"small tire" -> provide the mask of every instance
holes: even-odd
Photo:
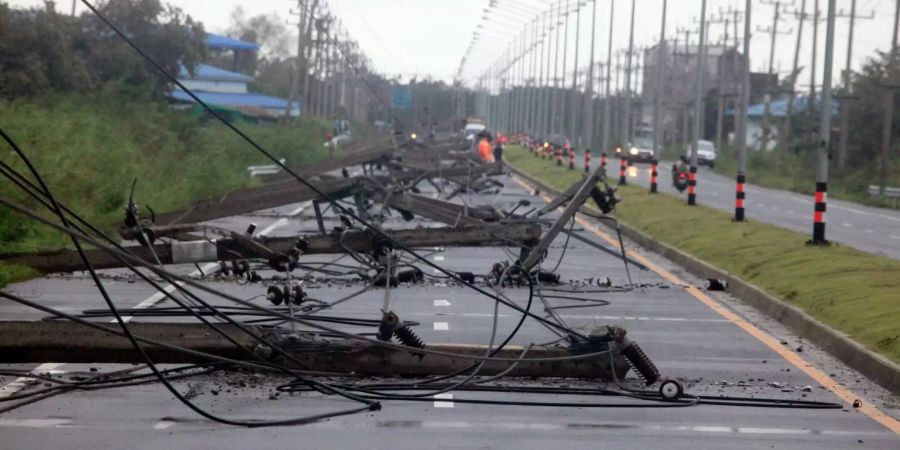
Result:
[[[684,392],[683,387],[678,381],[669,379],[662,382],[659,389],[659,392],[664,401],[675,401],[681,398]]]

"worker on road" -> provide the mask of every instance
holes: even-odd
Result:
[[[494,160],[498,167],[502,170],[503,164],[503,144],[499,138],[493,148],[493,156]]]
[[[490,142],[490,134],[485,131],[478,134],[479,139],[477,149],[479,155],[484,162],[493,162],[494,158]]]

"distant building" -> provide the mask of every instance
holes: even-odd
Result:
[[[206,64],[199,64],[191,74],[184,66],[179,75],[179,81],[205,103],[251,119],[260,120],[275,120],[284,115],[289,100],[276,97],[250,92],[247,85],[254,80],[252,76]],[[253,60],[259,48],[257,44],[214,34],[207,34],[207,45],[211,50],[233,52],[233,69],[240,67],[242,60]],[[177,87],[169,94],[170,99],[177,104],[188,106],[197,103],[188,93]],[[290,115],[296,117],[300,115],[300,106],[298,102],[291,104]]]

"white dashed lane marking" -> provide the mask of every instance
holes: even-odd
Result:
[[[434,330],[439,331],[448,331],[449,329],[449,323],[447,322],[434,322],[433,327]]]
[[[435,408],[453,408],[454,406],[453,398],[453,394],[445,393],[440,394],[436,394],[434,397],[434,404],[433,404]]]
[[[433,303],[435,307],[447,307],[451,306],[451,304],[448,300],[442,299],[435,299]]]

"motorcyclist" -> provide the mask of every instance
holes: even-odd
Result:
[[[688,185],[689,165],[686,156],[682,155],[673,165],[672,169],[673,185],[679,192],[684,192]]]

